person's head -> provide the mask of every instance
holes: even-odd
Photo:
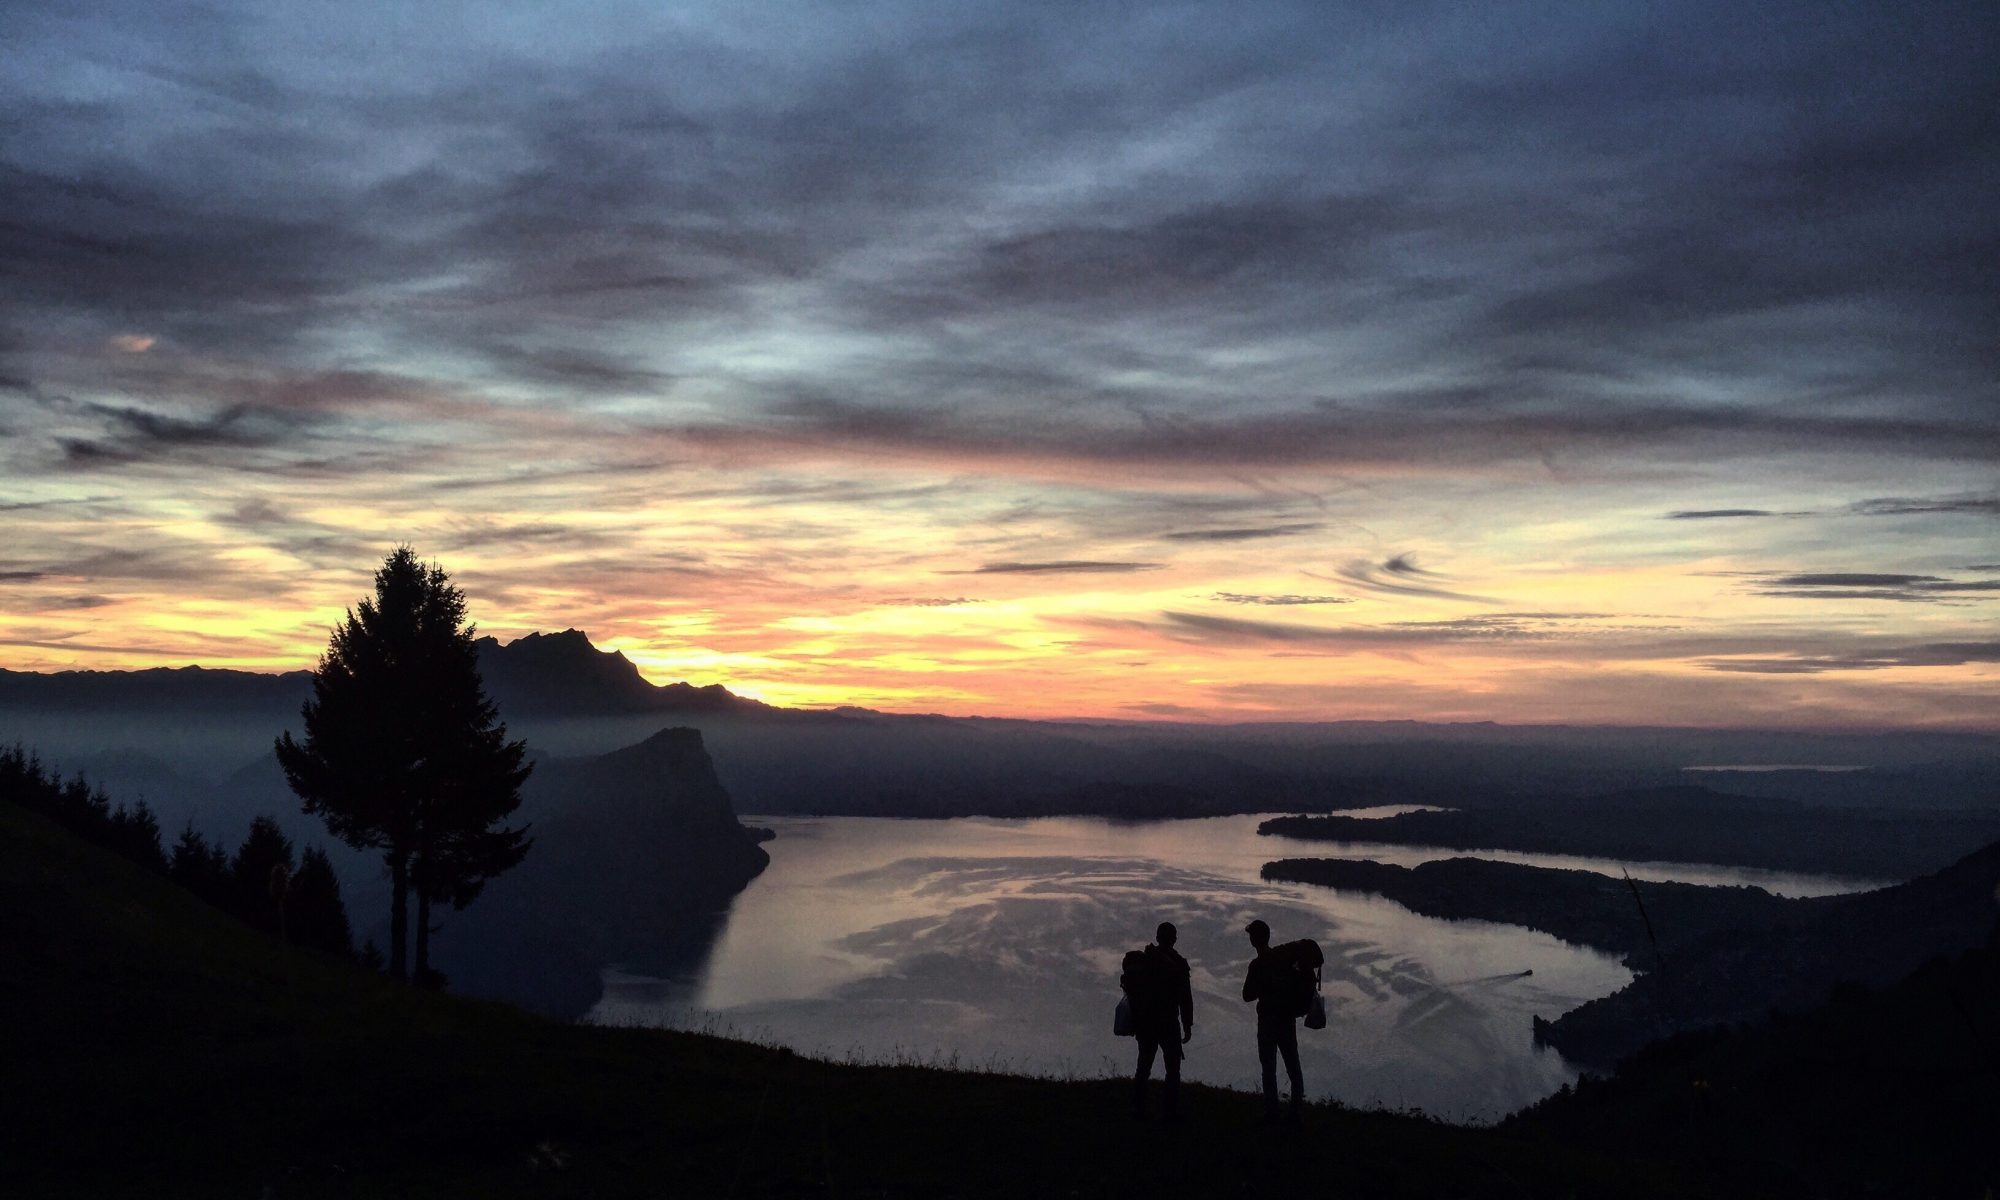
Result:
[[[1255,919],[1246,926],[1246,932],[1253,947],[1261,952],[1268,948],[1270,940],[1270,928],[1262,919]]]
[[[1170,948],[1174,946],[1177,940],[1177,928],[1170,922],[1161,922],[1157,928],[1155,940],[1158,945],[1164,948]]]

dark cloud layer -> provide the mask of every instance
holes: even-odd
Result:
[[[148,354],[102,350],[121,336],[178,362],[311,369],[366,359],[418,365],[439,385],[504,387],[538,403],[665,401],[693,383],[730,403],[671,429],[719,448],[774,440],[1004,458],[1055,454],[1102,462],[1260,465],[1471,462],[1616,452],[1884,454],[1991,463],[2000,457],[1992,390],[2000,241],[1987,201],[2000,183],[2000,132],[1988,88],[1997,19],[1984,7],[1940,3],[1829,14],[1802,0],[1744,9],[1696,1],[1557,22],[1525,5],[1473,26],[1442,8],[1355,10],[1286,2],[1252,5],[1219,30],[1210,14],[1168,7],[1135,24],[1091,9],[1012,5],[919,21],[887,6],[804,8],[763,28],[800,31],[784,50],[696,13],[612,38],[555,5],[512,45],[474,12],[412,18],[402,54],[380,54],[361,13],[292,11],[306,37],[280,42],[246,6],[78,9],[32,0],[19,12],[25,53],[51,63],[6,87],[20,133],[0,148],[0,242],[14,295],[0,367],[36,387],[118,386]],[[59,442],[65,463],[87,466],[277,434],[227,400],[207,413],[130,417],[108,435]],[[719,335],[792,352],[781,373],[721,371],[702,348]],[[87,98],[62,81],[64,62],[99,63],[126,81]],[[814,345],[824,333],[876,346],[859,373]],[[1690,399],[1694,378],[1733,380],[1729,403]],[[816,410],[790,407],[800,385],[833,399]],[[175,367],[159,367],[147,386],[175,389]]]
[[[1937,602],[1953,598],[2000,592],[2000,579],[1956,580],[1934,575],[1846,572],[1767,575],[1761,577],[1755,594],[1790,598],[1887,600],[1913,602]]]

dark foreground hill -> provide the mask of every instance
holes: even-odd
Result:
[[[1502,1128],[1567,1146],[1582,1144],[1614,1154],[1697,1163],[1702,1174],[1735,1180],[1747,1191],[1804,1188],[1826,1196],[1986,1197],[2000,1185],[2000,924],[1996,924],[1984,945],[1953,957],[1939,957],[1885,990],[1843,987],[1826,1006],[1745,1027],[1711,1029],[1652,1044],[1607,1079],[1589,1079],[1508,1119]]]
[[[12,806],[0,806],[0,929],[11,961],[0,977],[6,1086],[0,1090],[0,1195],[41,1196],[591,1196],[1657,1196],[1690,1194],[1687,1180],[1658,1168],[1575,1151],[1539,1133],[1530,1139],[1394,1116],[1313,1107],[1302,1136],[1272,1135],[1254,1127],[1255,1097],[1193,1087],[1178,1134],[1128,1122],[1122,1082],[1050,1082],[911,1067],[845,1067],[706,1036],[558,1025],[505,1007],[395,987],[343,961],[286,950],[162,881]]]

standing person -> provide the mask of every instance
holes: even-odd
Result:
[[[1271,952],[1269,926],[1259,918],[1250,922],[1245,930],[1257,955],[1248,967],[1242,994],[1244,1001],[1257,1003],[1257,1046],[1262,1075],[1265,1123],[1274,1125],[1278,1119],[1276,1080],[1276,1058],[1282,1053],[1291,1088],[1288,1120],[1295,1126],[1302,1122],[1303,1085],[1295,1021],[1294,1000],[1288,987],[1291,967]]]
[[[1134,1116],[1144,1118],[1147,1085],[1156,1053],[1162,1056],[1166,1086],[1165,1117],[1170,1123],[1178,1119],[1178,1092],[1184,1045],[1192,1038],[1193,1018],[1190,966],[1174,948],[1178,931],[1171,922],[1163,922],[1157,927],[1155,943],[1147,946],[1121,979],[1131,1009],[1138,1046],[1133,1095]]]

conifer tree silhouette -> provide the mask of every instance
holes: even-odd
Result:
[[[295,944],[350,957],[354,955],[351,929],[334,871],[327,854],[316,846],[301,853],[297,874],[292,878],[288,903],[291,939]]]
[[[281,868],[288,879],[294,872],[293,846],[272,817],[261,815],[253,818],[247,835],[231,863],[232,908],[245,922],[276,937],[280,932],[279,897],[273,894],[272,876],[274,869]]]
[[[190,818],[175,844],[168,861],[167,872],[169,878],[206,902],[233,912],[230,896],[228,857],[220,846],[211,846],[194,827]]]
[[[354,847],[382,851],[391,879],[390,970],[395,978],[407,978],[409,898],[414,890],[418,899],[417,975],[422,980],[427,969],[429,910],[433,900],[464,908],[488,879],[519,862],[531,844],[526,829],[502,825],[520,804],[519,788],[532,769],[523,765],[524,742],[509,742],[480,678],[464,595],[435,564],[425,565],[407,545],[392,552],[375,575],[374,597],[360,601],[333,630],[327,650],[314,673],[313,696],[303,707],[304,741],[285,734],[277,741],[276,754],[306,812],[323,817],[332,833]]]

